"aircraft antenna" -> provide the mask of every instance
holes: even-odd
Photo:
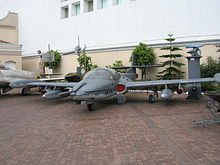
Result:
[[[135,60],[135,54],[136,53],[132,52],[132,66],[135,66],[136,65]]]
[[[50,44],[48,44],[48,52],[50,52]]]
[[[78,34],[78,46],[80,46],[80,38]]]
[[[84,43],[84,50],[83,48],[84,53],[84,57],[85,65],[85,74],[87,72],[87,68],[86,55],[86,51],[85,53],[86,49],[86,45]]]

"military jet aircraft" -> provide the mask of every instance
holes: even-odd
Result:
[[[20,70],[12,70],[2,65],[0,65],[0,94],[2,93],[6,93],[14,88],[9,86],[9,83],[15,81],[21,80],[27,83],[33,82],[50,81],[59,80],[64,78],[51,78],[49,79],[45,77],[48,75],[61,75],[59,74],[46,74],[33,72]],[[22,90],[22,94],[25,95],[29,93],[30,92],[30,88],[27,87],[26,89],[25,86]]]
[[[165,88],[161,92],[160,96],[165,99],[169,99],[173,94],[174,90],[169,88],[170,85],[177,84],[177,93],[179,94],[183,93],[182,84],[194,84],[196,89],[196,83],[207,82],[215,82],[220,83],[220,73],[216,74],[213,78],[206,78],[174,80],[167,80],[145,81],[141,81],[137,82],[133,81],[138,77],[135,71],[135,67],[133,66],[125,73],[119,73],[114,70],[106,68],[100,68],[94,69],[88,72],[80,82],[76,83],[66,83],[44,82],[31,82],[29,83],[21,81],[16,81],[9,84],[10,87],[15,88],[37,86],[44,87],[43,91],[42,89],[43,96],[41,97],[51,99],[60,98],[70,96],[76,104],[86,104],[89,111],[93,111],[95,108],[95,101],[116,95],[118,103],[126,103],[126,98],[124,95],[131,90],[141,89],[141,90],[145,89],[149,89],[153,87],[159,86],[163,86]],[[150,94],[149,97],[149,102],[155,102],[155,95]]]

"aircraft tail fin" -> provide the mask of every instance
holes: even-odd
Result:
[[[128,66],[122,67],[124,66],[120,67],[114,67],[111,69],[117,69],[115,70],[122,69],[128,69],[128,70],[127,72],[122,74],[123,75],[127,77],[128,77],[134,81],[136,78],[137,80],[138,74],[136,72],[136,68],[142,69],[147,68],[162,67],[161,65],[144,65],[142,66],[136,65],[134,66]]]
[[[140,65],[126,66],[112,67],[112,69],[129,69],[128,72],[133,73],[131,72],[136,73],[136,70],[135,72],[136,68],[141,69],[147,68],[162,67],[162,65],[157,64],[155,65]]]
[[[135,53],[132,53],[132,57],[131,66],[126,66],[112,67],[112,69],[128,69],[127,73],[136,73],[136,68],[141,69],[148,68],[161,67],[163,66],[158,64],[154,65],[136,65],[135,59],[136,57]]]

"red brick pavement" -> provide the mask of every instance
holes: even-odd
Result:
[[[127,164],[166,165],[220,165],[220,125],[216,124],[205,127],[192,125],[192,121],[196,120],[211,119],[210,115],[206,112],[205,107],[208,98],[198,101],[189,101],[184,99],[184,95],[178,95],[168,102],[160,99],[154,104],[146,103],[146,95],[142,93],[131,93],[127,95],[127,103],[123,105],[117,105],[114,97],[104,102],[98,102],[96,111],[92,112],[88,112],[86,106],[73,104],[71,99],[67,98],[58,100],[46,100],[40,97],[40,95],[22,96],[19,94],[9,94],[0,96],[0,165],[74,165],[89,164],[100,165],[104,164],[115,165]]]

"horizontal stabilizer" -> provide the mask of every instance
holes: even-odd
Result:
[[[50,76],[61,75],[63,74],[57,73],[40,73],[40,75],[45,76]]]
[[[60,77],[58,78],[50,78],[40,79],[38,80],[45,81],[56,81],[65,80],[65,78],[64,77]]]
[[[0,64],[0,70],[10,70],[12,69],[8,68],[4,65]]]
[[[122,66],[116,67],[112,67],[112,69],[124,69],[137,68],[141,69],[146,68],[151,68],[158,67],[162,67],[162,65],[141,65],[143,66],[139,65],[136,65],[132,66]]]

